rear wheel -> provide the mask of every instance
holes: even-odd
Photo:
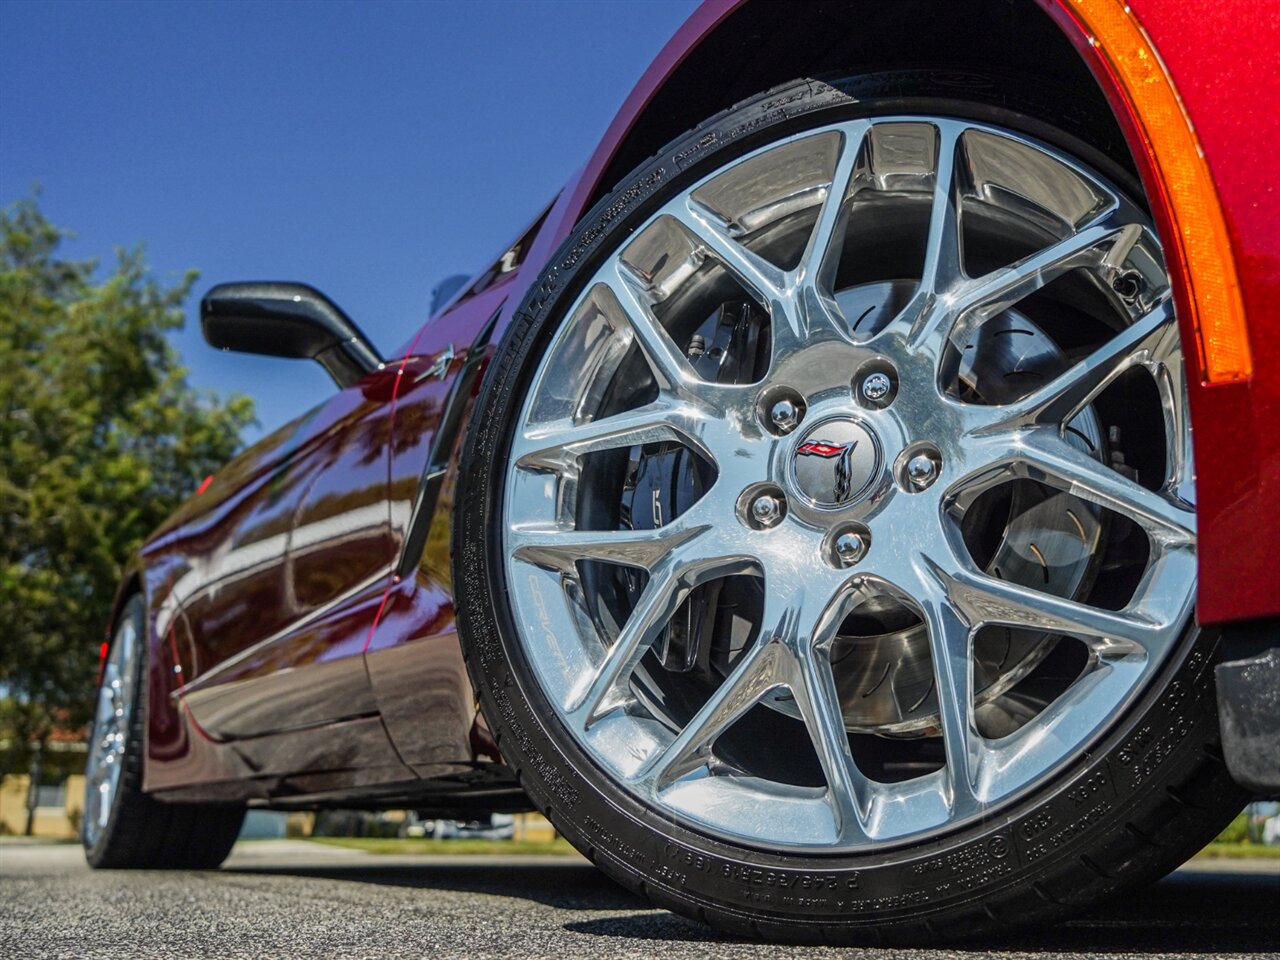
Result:
[[[713,118],[634,174],[577,229],[517,314],[487,377],[464,458],[454,541],[460,624],[485,712],[529,792],[568,838],[613,876],[670,907],[736,931],[807,940],[912,939],[1044,919],[1170,869],[1208,839],[1244,802],[1219,761],[1209,668],[1217,638],[1194,629],[1195,497],[1180,345],[1160,243],[1148,214],[1085,143],[1021,114],[939,98],[920,77],[794,84]]]
[[[86,792],[81,837],[90,866],[97,868],[206,869],[216,868],[232,850],[244,816],[244,807],[229,805],[162,803],[142,791],[145,717],[144,700],[146,637],[144,609],[141,596],[134,596],[126,605],[115,628],[99,687],[86,766]]]

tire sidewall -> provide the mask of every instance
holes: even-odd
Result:
[[[855,927],[917,921],[921,914],[943,914],[1015,890],[1108,843],[1130,816],[1186,774],[1190,751],[1217,735],[1212,676],[1218,637],[1191,627],[1131,707],[1081,757],[1063,766],[1028,796],[1000,806],[990,817],[929,838],[853,855],[792,855],[730,843],[690,829],[618,788],[563,726],[533,676],[506,600],[503,503],[507,453],[529,379],[567,307],[603,257],[672,191],[765,143],[840,119],[894,114],[958,115],[1026,132],[1096,166],[1115,183],[1133,188],[1132,178],[1092,147],[1012,105],[1030,100],[983,78],[937,77],[923,71],[830,84],[804,80],[766,93],[704,124],[643,166],[590,212],[557,252],[516,313],[486,373],[464,449],[453,535],[459,631],[482,709],[530,797],[570,841],[616,878],[694,916],[705,906],[753,925],[761,918],[787,924]],[[1000,89],[1003,106],[992,108],[969,94]]]

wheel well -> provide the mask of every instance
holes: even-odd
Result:
[[[630,171],[699,122],[753,95],[793,79],[919,68],[973,70],[1019,78],[1054,89],[1073,115],[1089,117],[1089,141],[1126,169],[1134,169],[1127,146],[1105,96],[1065,35],[1033,0],[966,0],[962,3],[937,0],[824,0],[803,4],[751,0],[723,20],[676,69],[643,110],[609,162],[587,208],[614,187]],[[986,99],[1001,107],[997,93]]]

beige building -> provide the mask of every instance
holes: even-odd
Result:
[[[35,805],[32,827],[32,836],[56,839],[73,839],[78,837],[83,812],[85,780],[83,773],[87,756],[86,731],[56,728],[45,743],[41,759],[41,778],[34,795]],[[0,777],[0,835],[21,835],[25,832],[30,791],[30,777],[28,772]],[[0,741],[0,751],[8,755],[11,766],[27,771],[29,750],[6,741]]]
[[[58,839],[73,839],[78,837],[83,811],[85,777],[81,774],[72,774],[57,784],[43,784],[38,788],[31,835],[38,837]],[[7,776],[0,783],[0,834],[21,835],[25,832],[30,781],[30,777],[24,774]]]

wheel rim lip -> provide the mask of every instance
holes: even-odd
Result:
[[[136,670],[140,644],[136,627],[131,618],[126,618],[118,628],[103,666],[103,676],[99,686],[85,772],[84,837],[87,846],[94,846],[108,825],[118,792],[127,750],[128,737],[136,700]]]
[[[801,852],[828,853],[857,849],[865,844],[840,845],[823,836],[816,827],[802,838],[754,835],[734,828],[733,824],[718,822],[698,809],[709,801],[703,782],[692,806],[681,804],[682,784],[662,795],[638,795],[625,783],[616,784],[651,807],[696,830],[748,845],[780,843],[784,848]],[[931,775],[907,782],[912,786],[882,784],[879,799],[914,806],[917,825],[902,829],[890,823],[891,814],[882,809],[881,835],[866,841],[877,846],[910,842],[970,823],[977,813],[959,819],[946,814],[930,819],[928,796],[942,792],[935,781],[941,778]],[[564,711],[546,674],[536,649],[531,649],[525,635],[517,631],[522,652],[532,666],[534,679],[572,739],[586,755],[616,781],[632,772],[630,765],[605,752],[609,748],[627,751],[618,732],[605,729],[617,722],[616,716],[599,723],[598,733],[584,735],[565,720]],[[1075,745],[1076,750],[1085,749],[1103,737],[1146,687],[1146,682],[1159,665],[1159,661],[1146,663],[1136,674],[1132,664],[1113,663],[1107,676],[1099,677],[1095,683],[1124,693],[1110,697],[1105,720],[1097,723]],[[519,468],[514,464],[506,471],[502,493],[504,517],[512,522],[503,538],[505,553],[503,571],[512,600],[518,605],[529,592],[518,583],[526,573],[531,584],[534,576],[527,564],[517,558],[512,540],[514,491],[519,483]],[[595,271],[562,314],[565,318],[537,363],[519,415],[517,431],[530,422],[531,412],[549,363],[562,341],[600,272]],[[1086,170],[1072,158],[1025,135],[965,120],[963,127],[1002,137],[1045,152],[1093,184],[1104,184],[1119,197],[1123,195],[1094,172]],[[783,145],[819,136],[829,130],[847,127],[848,123],[817,128],[765,145],[716,168],[678,193],[686,197],[714,178],[740,164]],[[529,603],[516,611],[515,621],[539,622],[553,645],[559,647],[540,587],[534,585],[533,616],[529,615]],[[1024,796],[1067,764],[1066,756],[981,811],[987,814]],[[814,798],[804,795],[804,787],[756,794],[758,799],[771,801],[789,810]],[[949,118],[908,115],[876,118],[867,125],[902,123],[923,124],[953,121]],[[786,453],[783,469],[770,468],[779,480],[792,479],[794,455]],[[638,236],[663,215],[660,210],[646,217],[628,236]],[[885,457],[878,452],[877,466],[861,493],[864,498],[884,466]],[[733,778],[723,778],[712,790],[746,789],[729,785]],[[626,248],[626,242],[609,254],[609,262],[615,262]],[[1184,627],[1190,611],[1189,597],[1181,614]],[[803,424],[794,437],[808,432],[809,424]],[[851,409],[847,418],[860,421],[861,417]],[[800,486],[792,482],[784,484],[797,493]],[[879,443],[877,431],[869,428],[870,435]],[[557,649],[554,654],[564,659],[564,649]],[[820,504],[810,503],[811,508],[821,509]],[[759,388],[769,386],[767,379]]]

